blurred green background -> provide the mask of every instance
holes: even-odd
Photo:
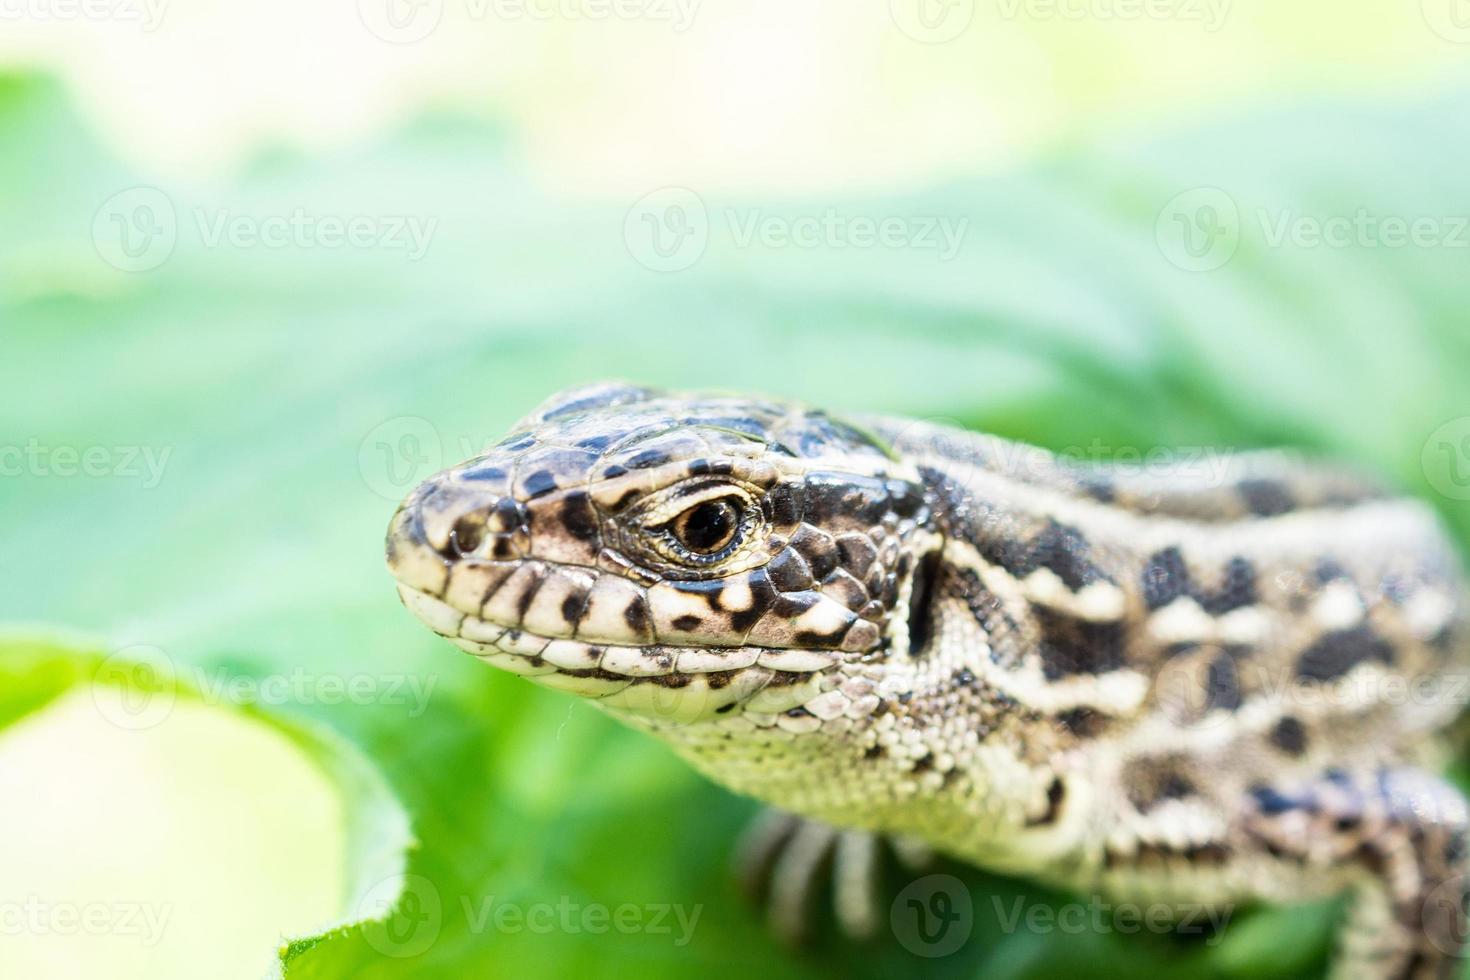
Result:
[[[659,746],[574,701],[484,668],[428,634],[399,606],[380,556],[387,516],[417,480],[478,450],[554,389],[599,378],[770,391],[846,411],[886,411],[949,420],[1101,460],[1127,461],[1158,447],[1293,445],[1355,459],[1438,506],[1461,535],[1470,534],[1470,190],[1464,180],[1470,9],[1432,0],[1389,11],[1203,0],[775,5],[583,4],[363,3],[311,10],[118,0],[72,18],[38,1],[7,9],[0,75],[0,624],[0,976],[480,977],[589,975],[1310,977],[1321,974],[1334,908],[1239,910],[1223,937],[1134,934],[1118,927],[1016,927],[1013,911],[1075,907],[1079,899],[952,865],[974,897],[972,939],[952,955],[924,958],[890,935],[863,947],[825,938],[798,954],[776,946],[726,873],[731,842],[755,807],[704,782]],[[643,928],[600,928],[581,911],[635,907]],[[503,910],[575,909],[544,930]]]

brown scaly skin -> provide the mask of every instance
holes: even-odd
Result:
[[[667,742],[716,781],[815,822],[913,839],[983,866],[1139,901],[1216,904],[1357,894],[1334,970],[1341,977],[1443,977],[1455,972],[1465,932],[1466,802],[1436,775],[1439,734],[1459,711],[1470,644],[1459,567],[1437,522],[1421,503],[1390,497],[1339,472],[1262,453],[1229,458],[1212,474],[1083,468],[1030,448],[937,426],[878,418],[849,424],[803,406],[744,397],[666,393],[609,383],[555,396],[487,454],[426,480],[392,518],[387,557],[406,605],[437,632],[490,663],[584,698]],[[834,832],[794,832],[809,859]]]

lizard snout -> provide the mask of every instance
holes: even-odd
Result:
[[[441,592],[451,567],[466,559],[510,561],[526,557],[529,552],[528,518],[524,506],[511,497],[497,493],[493,487],[469,482],[440,478],[426,482],[405,500],[390,523],[385,546],[388,568],[401,583],[432,593]]]

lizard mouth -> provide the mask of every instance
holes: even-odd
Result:
[[[662,645],[634,646],[537,635],[518,625],[504,625],[465,612],[422,589],[400,582],[397,590],[406,607],[435,632],[482,661],[547,687],[578,695],[602,707],[653,722],[683,724],[737,712],[778,715],[803,705],[824,691],[824,680],[834,676],[841,656],[834,652],[748,646],[716,649]]]

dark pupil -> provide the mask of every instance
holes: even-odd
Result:
[[[692,551],[701,554],[708,554],[719,550],[727,545],[733,537],[736,524],[736,513],[731,505],[723,501],[708,501],[691,508],[680,521],[677,529],[681,543]]]

